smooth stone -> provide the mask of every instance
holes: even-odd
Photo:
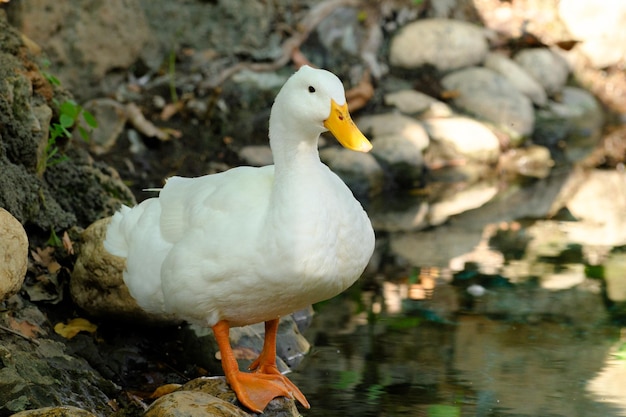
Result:
[[[428,136],[424,134],[424,128],[420,122],[413,118],[396,112],[391,112],[380,114],[360,117],[356,122],[360,129],[369,137],[376,138],[382,136],[394,135],[398,134],[404,137],[413,143],[422,150],[426,149],[430,142]]]
[[[567,81],[570,71],[568,64],[562,57],[549,49],[545,48],[533,48],[529,49],[524,49],[515,55],[514,60],[529,74],[538,82],[542,85],[549,96],[553,95],[561,92]]]
[[[412,114],[421,113],[427,111],[436,103],[442,103],[432,97],[415,90],[402,90],[386,94],[384,97],[384,101],[386,105],[394,107],[404,114]]]
[[[0,208],[0,283],[0,302],[15,294],[20,290],[26,274],[28,265],[28,237],[22,225],[13,215],[3,208]]]
[[[484,66],[497,72],[510,81],[515,87],[519,91],[528,97],[537,106],[544,106],[547,102],[547,95],[542,85],[530,75],[518,64],[513,60],[499,53],[489,52],[485,60]]]
[[[545,178],[550,174],[551,170],[554,165],[554,161],[551,156],[549,149],[543,146],[535,145],[531,145],[527,147],[510,149],[502,155],[499,161],[498,170],[500,174],[506,177],[510,177],[518,175],[525,177],[536,178]]]
[[[562,144],[566,144],[564,151],[569,161],[576,162],[587,156],[596,146],[601,138],[605,119],[604,112],[601,106],[592,94],[580,88],[567,86],[563,88],[559,102],[551,101],[547,108],[537,111],[537,119],[536,128],[533,137],[534,142],[545,146],[562,148]]]
[[[391,41],[389,60],[392,66],[410,69],[418,68],[424,65],[431,65],[441,71],[449,71],[478,64],[483,61],[488,51],[488,45],[483,28],[470,23],[454,20],[434,18],[435,19],[422,19],[406,25],[395,35]]]
[[[347,149],[333,146],[324,148],[320,151],[321,160],[326,164],[345,182],[355,195],[364,196],[375,194],[382,190],[384,182],[384,172],[372,154],[368,153],[355,152]]]
[[[500,154],[500,144],[498,138],[491,130],[481,123],[472,119],[465,117],[451,117],[449,118],[433,118],[424,120],[424,126],[433,140],[446,143],[453,147],[455,152],[466,158],[481,162],[492,163],[496,161]]]
[[[454,72],[442,78],[442,85],[448,90],[454,91],[458,93],[453,99],[453,104],[465,112],[476,116],[493,123],[497,128],[509,133],[514,146],[520,142],[523,137],[528,135],[533,131],[534,123],[534,112],[531,100],[516,89],[514,85],[506,78],[494,71],[486,68],[473,67]]]
[[[600,2],[592,0],[560,0],[558,4],[558,11],[561,19],[574,39],[582,41],[576,48],[590,60],[592,66],[596,68],[603,68],[623,62],[626,57],[626,16],[626,3],[622,0],[604,0]]]

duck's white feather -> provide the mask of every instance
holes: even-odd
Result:
[[[131,294],[145,310],[171,314],[186,320],[211,326],[223,319],[235,326],[270,320],[331,297],[346,289],[360,276],[373,251],[374,237],[369,219],[346,185],[320,161],[317,151],[317,138],[323,129],[321,116],[313,117],[314,128],[302,126],[304,132],[292,131],[299,123],[283,123],[280,117],[307,120],[307,108],[285,109],[280,99],[302,84],[313,83],[322,94],[327,83],[331,85],[328,95],[337,100],[344,99],[341,84],[331,73],[310,69],[295,74],[280,92],[272,111],[270,133],[276,165],[261,168],[239,167],[222,173],[196,178],[173,177],[167,181],[158,198],[148,199],[132,209],[124,208],[113,216],[104,246],[111,253],[128,258],[124,278]],[[341,97],[335,97],[337,88],[341,90]],[[317,110],[328,115],[329,109]]]

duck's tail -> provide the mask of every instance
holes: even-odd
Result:
[[[123,217],[132,209],[124,205],[112,216],[112,217],[107,229],[106,237],[103,243],[106,250],[110,253],[114,255],[126,258],[128,254],[128,243],[122,225]]]

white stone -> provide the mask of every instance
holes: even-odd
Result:
[[[356,152],[336,146],[324,148],[320,152],[320,156],[323,162],[329,166],[351,189],[357,195],[363,195],[374,194],[382,190],[384,182],[384,172],[370,151],[369,153]]]
[[[498,188],[494,185],[485,182],[483,183],[478,183],[473,186],[446,196],[442,199],[432,204],[428,215],[429,223],[434,226],[440,225],[453,216],[479,207],[491,200],[498,193]]]
[[[591,62],[594,67],[601,68],[623,62],[626,58],[626,9],[626,2],[622,0],[604,0],[600,1],[588,0],[560,0],[559,5],[559,16],[571,34],[573,38],[583,42],[577,47]]]
[[[514,60],[529,74],[538,82],[542,85],[549,96],[561,92],[566,83],[570,72],[569,67],[565,59],[549,49],[545,48],[532,48],[523,50],[514,56]]]
[[[394,112],[361,117],[356,122],[359,128],[369,137],[375,138],[382,136],[394,135],[398,134],[404,137],[413,143],[422,150],[428,147],[429,143],[429,138],[424,133],[424,127],[416,119]]]
[[[477,64],[482,62],[488,50],[488,46],[483,29],[475,25],[460,21],[445,19],[422,19],[409,24],[402,28],[392,39],[390,49],[390,61],[391,65],[408,69],[417,68],[426,64],[433,65],[439,70],[446,71],[457,69]]]
[[[466,157],[477,161],[486,162],[494,162],[498,159],[500,152],[500,144],[498,138],[491,130],[481,123],[472,119],[465,117],[453,117],[449,118],[434,118],[424,120],[424,125],[433,140],[446,142],[451,144],[458,153]]]
[[[18,292],[22,284],[27,271],[28,261],[28,239],[25,230],[19,221],[3,208],[0,208],[0,301],[4,300]]]
[[[497,72],[509,80],[515,87],[519,91],[531,99],[536,106],[544,106],[547,101],[547,95],[542,85],[531,76],[520,66],[513,60],[501,54],[492,52],[487,55],[484,63],[485,67],[489,68]]]
[[[384,95],[384,101],[386,105],[393,106],[403,113],[410,114],[420,113],[429,110],[433,104],[441,102],[426,94],[413,90],[402,90]]]
[[[501,75],[492,70],[485,68],[473,67],[454,72],[444,77],[441,82],[445,89],[457,92],[457,96],[453,99],[454,105],[468,113],[493,123],[496,127],[510,134],[514,142],[531,133],[534,127],[534,111],[532,103],[528,97],[518,91],[513,84]]]

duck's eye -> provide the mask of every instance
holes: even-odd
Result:
[[[310,93],[314,93],[316,90],[313,86],[309,86],[308,89],[308,90]]]

